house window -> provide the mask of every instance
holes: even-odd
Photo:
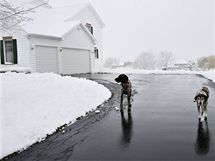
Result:
[[[90,23],[86,23],[86,28],[88,29],[91,34],[93,34],[93,28],[91,24]]]
[[[3,40],[0,40],[0,52],[1,60],[1,64],[17,64],[17,44],[16,39],[12,39],[12,37],[3,37]]]
[[[98,59],[99,59],[99,52],[97,47],[95,47],[94,50],[95,58]]]

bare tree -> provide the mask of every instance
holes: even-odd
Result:
[[[172,53],[172,52],[164,50],[165,51],[161,51],[158,55],[158,58],[157,63],[159,68],[164,68],[165,66],[165,68],[169,66],[173,62],[174,58],[173,54]]]
[[[198,67],[202,68],[203,69],[215,69],[215,56],[214,55],[210,55],[212,56],[204,57],[200,58],[198,61]]]
[[[44,5],[47,5],[49,0],[43,1],[41,1],[41,3],[33,7],[27,8],[26,9],[23,5],[21,6],[15,6],[7,1],[8,0],[0,0],[0,30],[3,31],[7,31],[15,27],[21,23],[23,22],[27,22],[32,20],[32,18],[28,16],[29,13],[34,11],[35,9],[40,7]]]
[[[137,57],[134,62],[134,66],[135,68],[144,69],[153,69],[155,68],[156,60],[154,54],[150,52],[144,52],[139,55]]]

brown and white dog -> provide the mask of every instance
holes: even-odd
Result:
[[[121,87],[122,87],[121,91],[121,95],[120,108],[121,112],[123,110],[122,106],[123,108],[123,96],[124,94],[127,95],[128,107],[128,111],[132,110],[130,109],[131,107],[131,101],[130,103],[132,89],[130,80],[129,80],[128,76],[124,74],[120,74],[116,79],[115,77],[115,81],[118,83],[121,83]]]
[[[194,102],[198,103],[197,104],[197,106],[199,114],[198,119],[199,117],[199,121],[203,122],[205,119],[207,122],[207,109],[209,94],[209,89],[206,87],[202,87],[200,91],[197,91],[196,96],[194,98]]]

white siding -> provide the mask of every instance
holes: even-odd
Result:
[[[91,72],[90,54],[90,51],[88,50],[70,49],[63,48],[63,50],[61,54],[61,69],[60,73],[63,74],[81,73],[87,73]]]
[[[62,42],[61,47],[64,48],[73,48],[77,49],[86,50],[90,51],[90,57],[91,63],[90,61],[91,67],[91,72],[94,72],[95,67],[95,63],[93,57],[94,45],[92,41],[88,35],[85,32],[82,27],[79,26],[79,27],[75,29],[70,33],[65,36]],[[80,59],[79,61],[81,61]]]
[[[21,66],[30,67],[30,47],[29,42],[27,38],[26,33],[22,33],[21,35],[17,35],[17,43],[18,59],[18,64]]]
[[[21,66],[26,67],[30,67],[30,63],[29,61],[30,57],[29,53],[30,51],[30,47],[28,39],[25,32],[20,29],[10,33],[9,35],[9,33],[5,33],[1,32],[0,35],[0,39],[2,39],[2,37],[7,36],[12,36],[14,40],[15,38],[17,41],[17,45],[18,61],[18,65]]]
[[[58,62],[57,49],[56,47],[42,46],[37,46],[35,47],[36,55],[36,71],[41,73],[48,72],[58,73]]]
[[[31,68],[33,72],[36,72],[36,46],[45,46],[54,47],[58,47],[58,51],[61,43],[60,41],[62,40],[58,39],[47,38],[41,37],[30,37],[29,39],[31,48],[30,53],[30,60]]]
[[[98,69],[100,69],[103,65],[103,45],[102,47],[103,41],[102,32],[102,28],[98,21],[92,12],[89,8],[85,9],[84,11],[77,15],[73,18],[70,20],[81,20],[84,24],[89,23],[93,26],[94,33],[93,34],[97,41],[97,45],[99,52],[99,59],[96,59],[95,62],[95,70]]]
[[[87,35],[81,26],[79,26],[73,30],[65,36],[62,42],[62,46],[65,47],[74,48],[91,49],[93,49],[94,44],[93,43],[89,36],[87,36]]]

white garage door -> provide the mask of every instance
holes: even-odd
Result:
[[[90,51],[86,50],[72,49],[66,49],[64,48],[62,52],[61,59],[61,73],[64,74],[81,73],[87,73],[91,72],[90,61]]]
[[[58,73],[58,65],[57,52],[57,48],[55,47],[40,46],[36,46],[36,71],[39,72],[51,72]]]

